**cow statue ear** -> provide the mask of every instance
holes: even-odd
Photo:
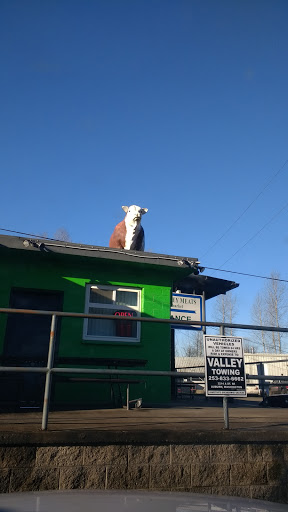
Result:
[[[148,209],[146,208],[142,208],[141,210],[141,214],[144,214],[148,212]]]
[[[122,210],[123,209],[125,213],[127,213],[129,208],[128,206],[122,206]]]

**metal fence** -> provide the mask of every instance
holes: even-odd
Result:
[[[71,373],[75,374],[128,375],[171,377],[180,377],[179,372],[175,371],[130,370],[83,368],[78,367],[74,368],[54,367],[55,335],[57,318],[63,317],[72,318],[83,318],[123,321],[123,318],[112,315],[75,313],[69,312],[50,311],[4,308],[0,308],[0,313],[25,314],[51,316],[51,321],[49,345],[47,363],[47,367],[32,367],[0,366],[0,372],[42,373],[46,374],[43,404],[42,423],[42,430],[47,430],[49,409],[52,374]],[[209,327],[219,327],[221,336],[224,334],[226,328],[270,331],[288,333],[288,328],[265,327],[254,325],[239,324],[212,322],[186,321],[171,319],[164,319],[140,317],[129,317],[129,321],[154,323],[188,325]],[[223,397],[223,404],[225,429],[229,428],[228,406],[226,397]],[[204,372],[181,372],[181,377],[204,377]],[[256,375],[246,374],[247,379],[271,380],[271,376],[267,375]],[[273,375],[273,379],[282,380],[288,380],[283,375],[277,376]]]

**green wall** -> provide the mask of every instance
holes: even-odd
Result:
[[[163,318],[170,318],[170,303],[172,282],[177,276],[177,270],[161,266],[157,267],[142,263],[130,263],[97,258],[77,257],[69,255],[51,255],[47,253],[35,253],[31,251],[10,250],[0,254],[1,276],[0,307],[9,307],[10,293],[12,287],[64,291],[63,311],[72,312],[84,312],[85,304],[85,284],[104,284],[136,287],[142,289],[141,316]],[[83,319],[63,318],[61,322],[61,330],[58,356],[91,357],[103,357],[148,359],[146,370],[170,370],[170,324],[141,323],[141,343],[89,342],[83,340]],[[94,401],[103,402],[109,401],[110,393],[109,386],[89,383],[60,383],[56,386],[54,399],[56,403],[67,403],[80,402],[84,405]],[[142,397],[148,403],[164,402],[170,400],[170,378],[157,377],[138,377],[134,378],[146,380],[143,384],[131,385],[131,398]],[[0,349],[2,352],[7,315],[0,314]]]

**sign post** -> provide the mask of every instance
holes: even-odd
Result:
[[[227,431],[229,428],[229,414],[228,403],[228,399],[226,395],[224,398],[223,396],[223,404],[224,422],[224,427]],[[220,335],[223,336],[225,335],[225,328],[224,326],[220,326]]]
[[[243,338],[239,337],[225,336],[216,336],[204,335],[205,366],[206,396],[223,397],[247,397],[246,386],[246,379],[243,348]]]

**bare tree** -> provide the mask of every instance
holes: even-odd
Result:
[[[263,326],[265,325],[265,308],[262,294],[258,293],[256,297],[254,302],[252,306],[252,312],[251,314],[252,320],[256,325]],[[269,341],[267,335],[269,334],[265,331],[253,331],[253,338],[255,342],[261,346],[264,353],[269,351],[268,344],[269,346]]]
[[[238,310],[237,296],[232,294],[232,291],[226,295],[221,294],[216,297],[216,301],[214,305],[214,312],[213,316],[215,322],[228,323],[235,323],[235,318],[237,314]],[[225,329],[225,334],[233,336],[233,328]]]
[[[272,272],[271,274],[272,280],[269,281],[269,285],[266,291],[267,294],[266,299],[266,308],[268,320],[271,326],[279,327],[283,324],[287,311],[287,295],[286,288],[284,283],[278,280],[280,277],[278,273]],[[282,351],[282,345],[283,333],[277,332],[272,332],[271,334],[273,347],[276,347],[276,352],[281,353]]]
[[[287,289],[285,284],[279,280],[280,276],[277,272],[272,272],[270,275],[270,279],[257,296],[252,307],[252,320],[261,326],[282,327],[287,319]],[[283,349],[283,342],[285,338],[285,334],[278,332],[254,331],[254,339],[261,343],[264,352],[269,352],[282,353]]]
[[[187,330],[183,331],[181,330],[176,334],[181,343],[176,343],[176,355],[182,357],[200,357],[204,355],[203,336],[203,331]],[[214,305],[213,319],[215,322],[226,323],[235,323],[235,317],[238,311],[237,296],[230,293],[227,295],[220,295],[216,297],[216,301]],[[233,335],[233,328],[224,330],[226,335]],[[211,327],[210,329],[215,329]]]
[[[258,341],[256,341],[245,335],[243,338],[243,341],[244,353],[249,353],[253,354],[259,352],[259,345]]]
[[[65,228],[61,227],[57,229],[53,237],[55,239],[60,240],[58,241],[72,242],[72,240],[69,233]]]
[[[45,230],[44,232],[40,232],[37,236],[40,238],[46,239],[48,238],[48,234]]]
[[[199,357],[203,356],[204,351],[203,342],[203,335],[202,331],[195,331],[189,330],[186,335],[185,338],[186,338],[182,346],[181,355],[183,357]]]

